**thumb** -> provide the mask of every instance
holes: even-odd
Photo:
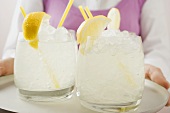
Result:
[[[166,80],[161,71],[157,70],[153,70],[155,71],[151,72],[149,76],[152,81],[155,82],[160,85],[167,89],[169,88],[169,82]]]
[[[148,78],[154,82],[155,82],[160,85],[167,89],[170,87],[169,83],[164,76],[161,70],[161,69],[158,68],[150,65],[145,65],[145,77]]]

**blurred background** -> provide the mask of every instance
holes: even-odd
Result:
[[[2,52],[7,38],[11,23],[12,18],[16,4],[17,0],[3,0],[3,2],[1,2],[0,13],[0,60],[2,56]]]

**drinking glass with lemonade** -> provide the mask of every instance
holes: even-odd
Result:
[[[66,99],[72,96],[75,83],[76,66],[77,44],[75,38],[71,35],[67,29],[61,26],[57,28],[52,27],[49,23],[50,16],[43,12],[34,12],[25,16],[24,21],[22,26],[23,30],[19,35],[18,41],[16,49],[16,56],[14,66],[15,64],[14,74],[14,78],[16,86],[18,89],[20,97],[25,100],[32,101],[53,101]]]
[[[78,54],[78,64],[76,64],[77,48],[77,44],[75,40],[65,27],[60,27],[56,29],[49,25],[50,16],[42,12],[36,12],[28,14],[25,18],[23,24],[23,33],[19,34],[18,42],[16,50],[15,69],[15,74],[14,79],[21,98],[26,100],[39,101],[51,101],[69,98],[72,96],[75,81],[76,69],[77,66],[77,75],[76,79],[77,91],[76,93],[82,105],[90,109],[101,112],[114,112],[116,113],[134,111],[137,109],[141,101],[142,95],[144,88],[144,56],[142,48],[142,42],[140,37],[126,31],[119,31],[120,21],[120,14],[118,10],[114,8],[110,10],[107,17],[101,15],[93,17],[93,16],[87,7],[85,8],[86,14],[81,6],[79,8],[85,20],[79,27],[77,31],[77,42],[80,44]],[[68,12],[68,8],[66,12]]]
[[[119,29],[120,21],[120,15],[118,9],[113,9],[108,13],[108,18],[104,16],[98,16],[92,17],[85,21],[80,26],[77,33],[78,43],[79,41],[80,45],[78,56],[77,84],[77,95],[79,98],[82,105],[90,109],[101,112],[111,112],[118,113],[122,112],[135,111],[139,105],[141,100],[144,87],[144,60],[143,62],[144,57],[142,48],[142,44],[141,37],[135,35],[126,31],[121,32]],[[107,30],[103,30],[106,28],[107,26]]]

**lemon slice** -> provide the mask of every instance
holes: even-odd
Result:
[[[24,38],[29,41],[30,46],[36,49],[38,48],[38,32],[41,24],[44,17],[47,16],[49,17],[50,16],[43,12],[34,12],[29,14],[25,17],[25,18],[23,22],[23,25],[22,26]]]
[[[110,29],[114,30],[118,30],[120,26],[120,13],[118,9],[116,8],[112,8],[109,12],[107,16],[109,18],[112,20],[109,24],[107,28]]]
[[[80,44],[86,43],[88,35],[89,36],[96,36],[96,37],[101,35],[102,32],[107,26],[111,20],[108,18],[104,16],[100,15],[98,16],[96,16],[89,19],[83,22],[79,27],[77,31],[77,42]]]

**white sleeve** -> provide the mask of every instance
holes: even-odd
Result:
[[[18,0],[14,13],[11,26],[8,36],[7,41],[5,45],[4,51],[3,54],[3,58],[2,56],[3,60],[5,58],[11,57],[14,58],[15,56],[15,50],[17,41],[18,33],[22,31],[22,23],[24,18],[23,17],[20,11],[20,6],[23,6],[27,14],[31,12],[42,11],[43,11],[43,0]]]
[[[142,31],[141,35],[143,38],[143,43],[145,58],[145,62],[146,64],[150,64],[160,68],[162,71],[165,77],[170,81],[170,13],[168,12],[170,9],[168,5],[170,4],[170,1],[168,0],[147,0],[143,7],[141,18],[141,31]]]

